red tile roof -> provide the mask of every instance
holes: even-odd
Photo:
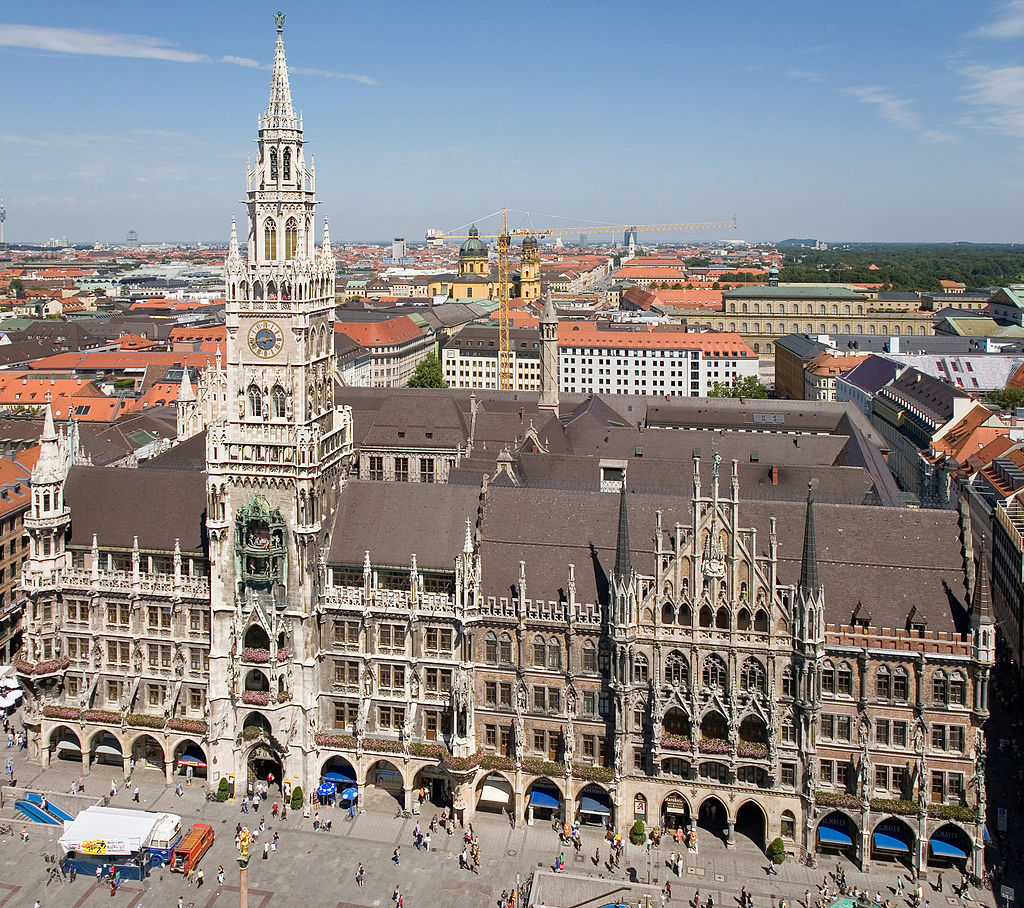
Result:
[[[335,331],[344,334],[358,344],[368,347],[398,345],[423,337],[423,331],[407,316],[402,315],[385,321],[365,322],[344,322],[335,324]]]

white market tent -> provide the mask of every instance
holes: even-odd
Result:
[[[73,851],[96,855],[128,855],[144,848],[151,842],[155,830],[159,828],[166,817],[172,817],[180,825],[180,817],[168,814],[122,808],[108,808],[92,806],[80,812],[74,820],[64,824],[64,831],[58,841],[65,853]]]

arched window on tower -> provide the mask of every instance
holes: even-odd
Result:
[[[257,418],[262,417],[262,395],[256,384],[250,385],[247,393],[248,397],[248,404],[249,416]]]
[[[297,222],[294,218],[289,218],[286,223],[285,232],[285,259],[290,260],[294,258],[297,246],[297,231],[298,227]]]
[[[269,261],[277,259],[276,250],[276,226],[271,218],[265,221],[264,238],[264,258]]]
[[[291,148],[285,148],[283,156],[283,177],[284,181],[291,181]]]
[[[276,418],[284,418],[286,414],[286,394],[283,388],[279,385],[275,385],[272,390],[271,394],[272,400],[272,415]]]
[[[273,148],[270,151],[270,182],[276,182],[278,178],[278,158],[277,149]]]

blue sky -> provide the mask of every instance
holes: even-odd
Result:
[[[427,227],[451,229],[508,205],[513,224],[543,224],[668,222],[739,217],[738,237],[751,240],[806,236],[842,240],[1022,242],[1020,200],[1024,187],[1024,0],[878,0],[806,2],[544,2],[476,3],[294,3],[286,8],[285,38],[295,107],[304,113],[307,151],[316,155],[318,191],[334,240],[420,238]],[[244,168],[268,94],[278,2],[83,3],[42,1],[0,8],[0,51],[6,88],[0,131],[0,191],[8,208],[7,239],[26,242],[63,234],[74,240],[120,241],[134,227],[142,241],[224,240],[244,193]]]

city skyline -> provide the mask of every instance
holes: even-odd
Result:
[[[416,242],[430,226],[449,231],[506,205],[515,212],[512,224],[560,224],[601,239],[590,223],[691,221],[739,216],[739,230],[691,237],[760,240],[810,235],[827,241],[1015,241],[1020,139],[1024,134],[1024,67],[1016,64],[1024,31],[1024,1],[972,5],[921,1],[900,9],[872,2],[810,20],[797,5],[739,4],[726,22],[709,6],[685,10],[654,3],[635,16],[609,4],[517,5],[514,15],[500,8],[286,7],[285,39],[296,107],[311,118],[306,137],[318,153],[317,189],[336,241],[404,236]],[[0,25],[12,90],[0,139],[8,242],[37,242],[59,234],[75,241],[121,242],[132,227],[142,242],[224,241],[244,190],[245,137],[256,136],[250,112],[265,105],[274,50],[267,25],[279,4],[274,0],[237,19],[229,9],[187,3],[170,10],[112,3],[99,9],[45,2]],[[494,48],[504,48],[510,65],[503,73],[492,64]]]

